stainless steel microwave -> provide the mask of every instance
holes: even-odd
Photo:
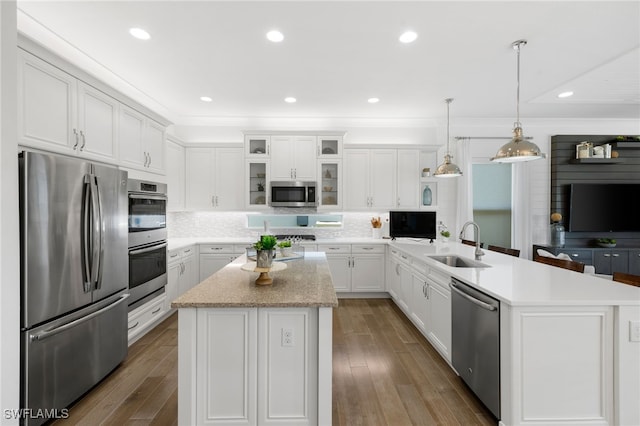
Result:
[[[270,205],[274,207],[317,207],[316,190],[316,182],[310,181],[271,181],[271,190]]]

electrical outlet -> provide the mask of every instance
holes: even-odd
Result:
[[[630,321],[630,341],[635,342],[640,342],[640,321]]]
[[[285,347],[293,347],[294,345],[294,333],[293,329],[288,328],[284,328],[281,330],[282,336],[281,334],[282,346]]]

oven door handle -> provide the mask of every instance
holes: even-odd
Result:
[[[165,195],[144,194],[133,193],[129,193],[128,197],[131,199],[149,199],[156,200],[167,201],[167,196]]]
[[[161,244],[155,245],[148,247],[143,248],[129,251],[129,255],[134,255],[141,254],[149,252],[156,250],[160,248],[167,247],[167,243],[163,243]]]

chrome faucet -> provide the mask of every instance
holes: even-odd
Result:
[[[470,225],[474,225],[476,246],[475,253],[475,259],[478,260],[485,254],[480,247],[480,232],[479,225],[472,221],[467,221],[463,226],[461,231],[459,235],[459,239],[464,239],[464,235],[467,227]]]

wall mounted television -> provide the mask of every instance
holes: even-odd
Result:
[[[584,184],[571,184],[569,194],[569,218],[568,231],[573,232],[640,232],[640,184]]]
[[[430,211],[390,211],[390,238],[423,238],[432,240],[436,238],[436,212]]]

